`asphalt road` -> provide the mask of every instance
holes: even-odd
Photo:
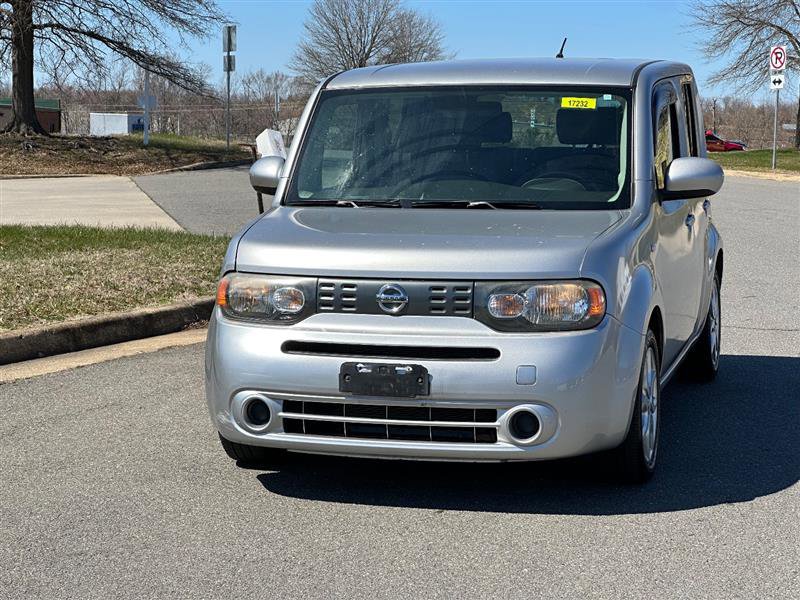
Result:
[[[800,317],[797,310],[800,195],[797,184],[731,178],[714,204],[713,213],[725,237],[723,357],[717,382],[700,386],[677,379],[665,390],[660,470],[648,486],[626,487],[609,483],[592,460],[548,464],[454,465],[296,457],[272,470],[240,469],[222,453],[206,413],[202,387],[202,344],[108,362],[0,386],[0,475],[0,598],[139,598],[143,597],[404,598],[502,597],[507,598],[800,598],[800,403]]]
[[[185,229],[195,233],[203,233],[233,235],[246,223],[258,215],[256,195],[249,183],[248,166],[230,168],[183,172],[135,177],[134,182],[157,204]],[[272,197],[266,197],[265,202],[269,201]]]

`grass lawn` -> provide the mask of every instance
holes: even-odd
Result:
[[[772,150],[751,150],[740,152],[718,152],[708,153],[709,158],[713,158],[725,168],[746,171],[771,171]],[[777,171],[800,173],[800,151],[793,149],[780,149],[777,154]]]
[[[0,226],[0,279],[3,283],[3,292],[0,296],[0,331],[15,329],[106,313],[160,305],[213,294],[228,238],[153,229],[105,229],[82,226]]]
[[[229,152],[224,141],[163,134],[153,134],[147,147],[142,146],[142,135],[102,137],[53,135],[25,137],[13,134],[0,134],[0,174],[7,175],[102,174],[133,175],[149,173],[200,162],[237,160],[251,158],[251,152],[233,144]]]

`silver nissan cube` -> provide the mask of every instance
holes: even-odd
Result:
[[[603,453],[625,481],[646,481],[654,471],[658,455],[662,388],[681,365],[699,380],[712,380],[719,366],[723,250],[708,200],[724,183],[720,166],[705,157],[704,129],[693,71],[685,64],[657,60],[531,59],[439,62],[360,68],[329,77],[312,92],[287,157],[264,156],[251,167],[250,180],[257,192],[274,196],[270,207],[232,239],[225,258],[208,335],[205,373],[208,408],[226,453],[241,463],[263,463],[286,451],[367,457],[464,461],[530,461]]]

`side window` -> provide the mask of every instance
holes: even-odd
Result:
[[[699,156],[697,136],[697,125],[695,100],[691,84],[687,82],[682,85],[683,102],[685,109],[685,123],[688,134],[688,156]]]
[[[675,85],[671,82],[661,82],[654,90],[655,121],[654,126],[654,164],[657,189],[662,190],[664,189],[667,168],[674,158],[680,157],[687,147],[688,143],[685,138],[686,128],[681,126],[679,119],[683,117],[678,110],[678,99]],[[680,135],[684,133],[684,140]]]
[[[659,109],[656,116],[654,161],[657,189],[664,189],[664,179],[667,167],[675,156],[675,150],[679,150],[673,132],[674,127],[672,117],[674,112],[673,108],[675,104],[664,104]]]

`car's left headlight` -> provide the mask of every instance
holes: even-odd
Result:
[[[481,282],[475,284],[475,318],[496,330],[513,332],[578,330],[594,327],[602,321],[606,308],[605,295],[601,286],[593,281],[583,280],[561,281],[497,282]]]
[[[288,278],[242,273],[229,273],[222,277],[218,285],[216,301],[225,316],[236,319],[253,320],[284,325],[296,323],[313,313],[315,309],[315,279],[303,278]]]

